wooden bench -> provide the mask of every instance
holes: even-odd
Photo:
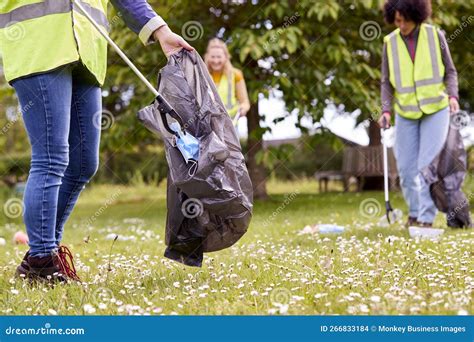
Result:
[[[367,177],[383,177],[383,150],[381,145],[377,146],[348,146],[344,149],[342,170],[336,170],[318,171],[313,175],[319,183],[319,192],[328,191],[328,181],[337,181],[342,182],[344,191],[348,191],[351,184],[355,182],[357,185],[357,190],[361,191]],[[397,180],[398,176],[395,159],[392,148],[388,148],[388,155],[389,177],[389,186],[392,188],[398,188]]]
[[[358,181],[358,191],[362,190],[366,177],[383,177],[384,172],[383,167],[383,148],[381,144],[376,146],[352,146],[344,148],[343,162],[342,171],[346,178],[355,177]],[[392,148],[388,148],[388,153],[389,185],[392,189],[398,187],[397,183],[398,175],[395,157]]]

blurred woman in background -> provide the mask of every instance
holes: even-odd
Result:
[[[250,108],[250,103],[246,86],[242,71],[233,67],[231,61],[231,57],[225,42],[215,37],[209,41],[204,59],[210,73],[217,88],[219,94],[228,112],[232,119],[241,117],[246,115]]]

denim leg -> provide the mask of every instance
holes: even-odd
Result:
[[[397,163],[397,166],[400,179],[400,183],[405,200],[407,202],[409,209],[409,216],[414,217],[418,217],[419,211],[419,190],[418,167],[419,139],[419,120],[412,120],[404,118],[397,114],[395,118],[395,142],[394,151]]]
[[[72,90],[71,71],[69,65],[47,73],[40,74],[16,80],[12,84],[16,91],[22,108],[30,108],[26,110],[22,110],[24,122],[31,146],[31,165],[24,195],[24,221],[29,239],[30,255],[36,257],[49,256],[56,247],[55,231],[58,194],[64,173],[68,164],[69,154],[68,136],[69,132],[71,94]]]
[[[432,199],[429,186],[421,175],[421,171],[432,162],[441,151],[446,141],[449,128],[449,122],[450,118],[449,109],[447,108],[433,114],[425,116],[420,123],[420,144],[418,164],[418,169],[420,173],[419,213],[419,222],[433,223],[437,212],[437,209]]]
[[[69,139],[69,164],[66,170],[59,193],[55,239],[58,246],[61,242],[65,224],[72,211],[77,200],[81,192],[89,181],[97,171],[99,160],[100,126],[100,116],[102,111],[101,96],[101,89],[96,85],[85,80],[75,72],[73,74],[73,84],[71,108],[71,115]]]

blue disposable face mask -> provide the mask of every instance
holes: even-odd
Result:
[[[183,157],[187,164],[191,163],[193,164],[189,172],[190,176],[194,175],[194,174],[197,169],[197,162],[199,158],[199,142],[197,138],[188,133],[184,132],[178,122],[174,122],[169,125],[172,130],[178,134],[175,136],[175,140],[176,146],[181,153]]]

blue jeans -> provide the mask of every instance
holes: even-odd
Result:
[[[72,211],[80,193],[97,170],[100,137],[101,103],[101,90],[84,67],[76,63],[63,66],[52,71],[14,80],[12,84],[16,91],[22,110],[22,115],[32,149],[31,166],[24,196],[24,212],[23,217],[29,239],[30,255],[36,257],[44,257],[56,250],[62,238],[64,225]]]
[[[430,115],[426,115],[417,120],[406,119],[397,114],[395,118],[395,146],[394,150],[399,174],[402,191],[405,199],[409,207],[409,216],[417,218],[419,222],[430,223],[434,221],[437,211],[437,209],[431,197],[429,186],[421,175],[420,172],[433,161],[436,156],[441,152],[446,140],[449,128],[449,122],[450,118],[449,109],[446,108],[438,112]]]

